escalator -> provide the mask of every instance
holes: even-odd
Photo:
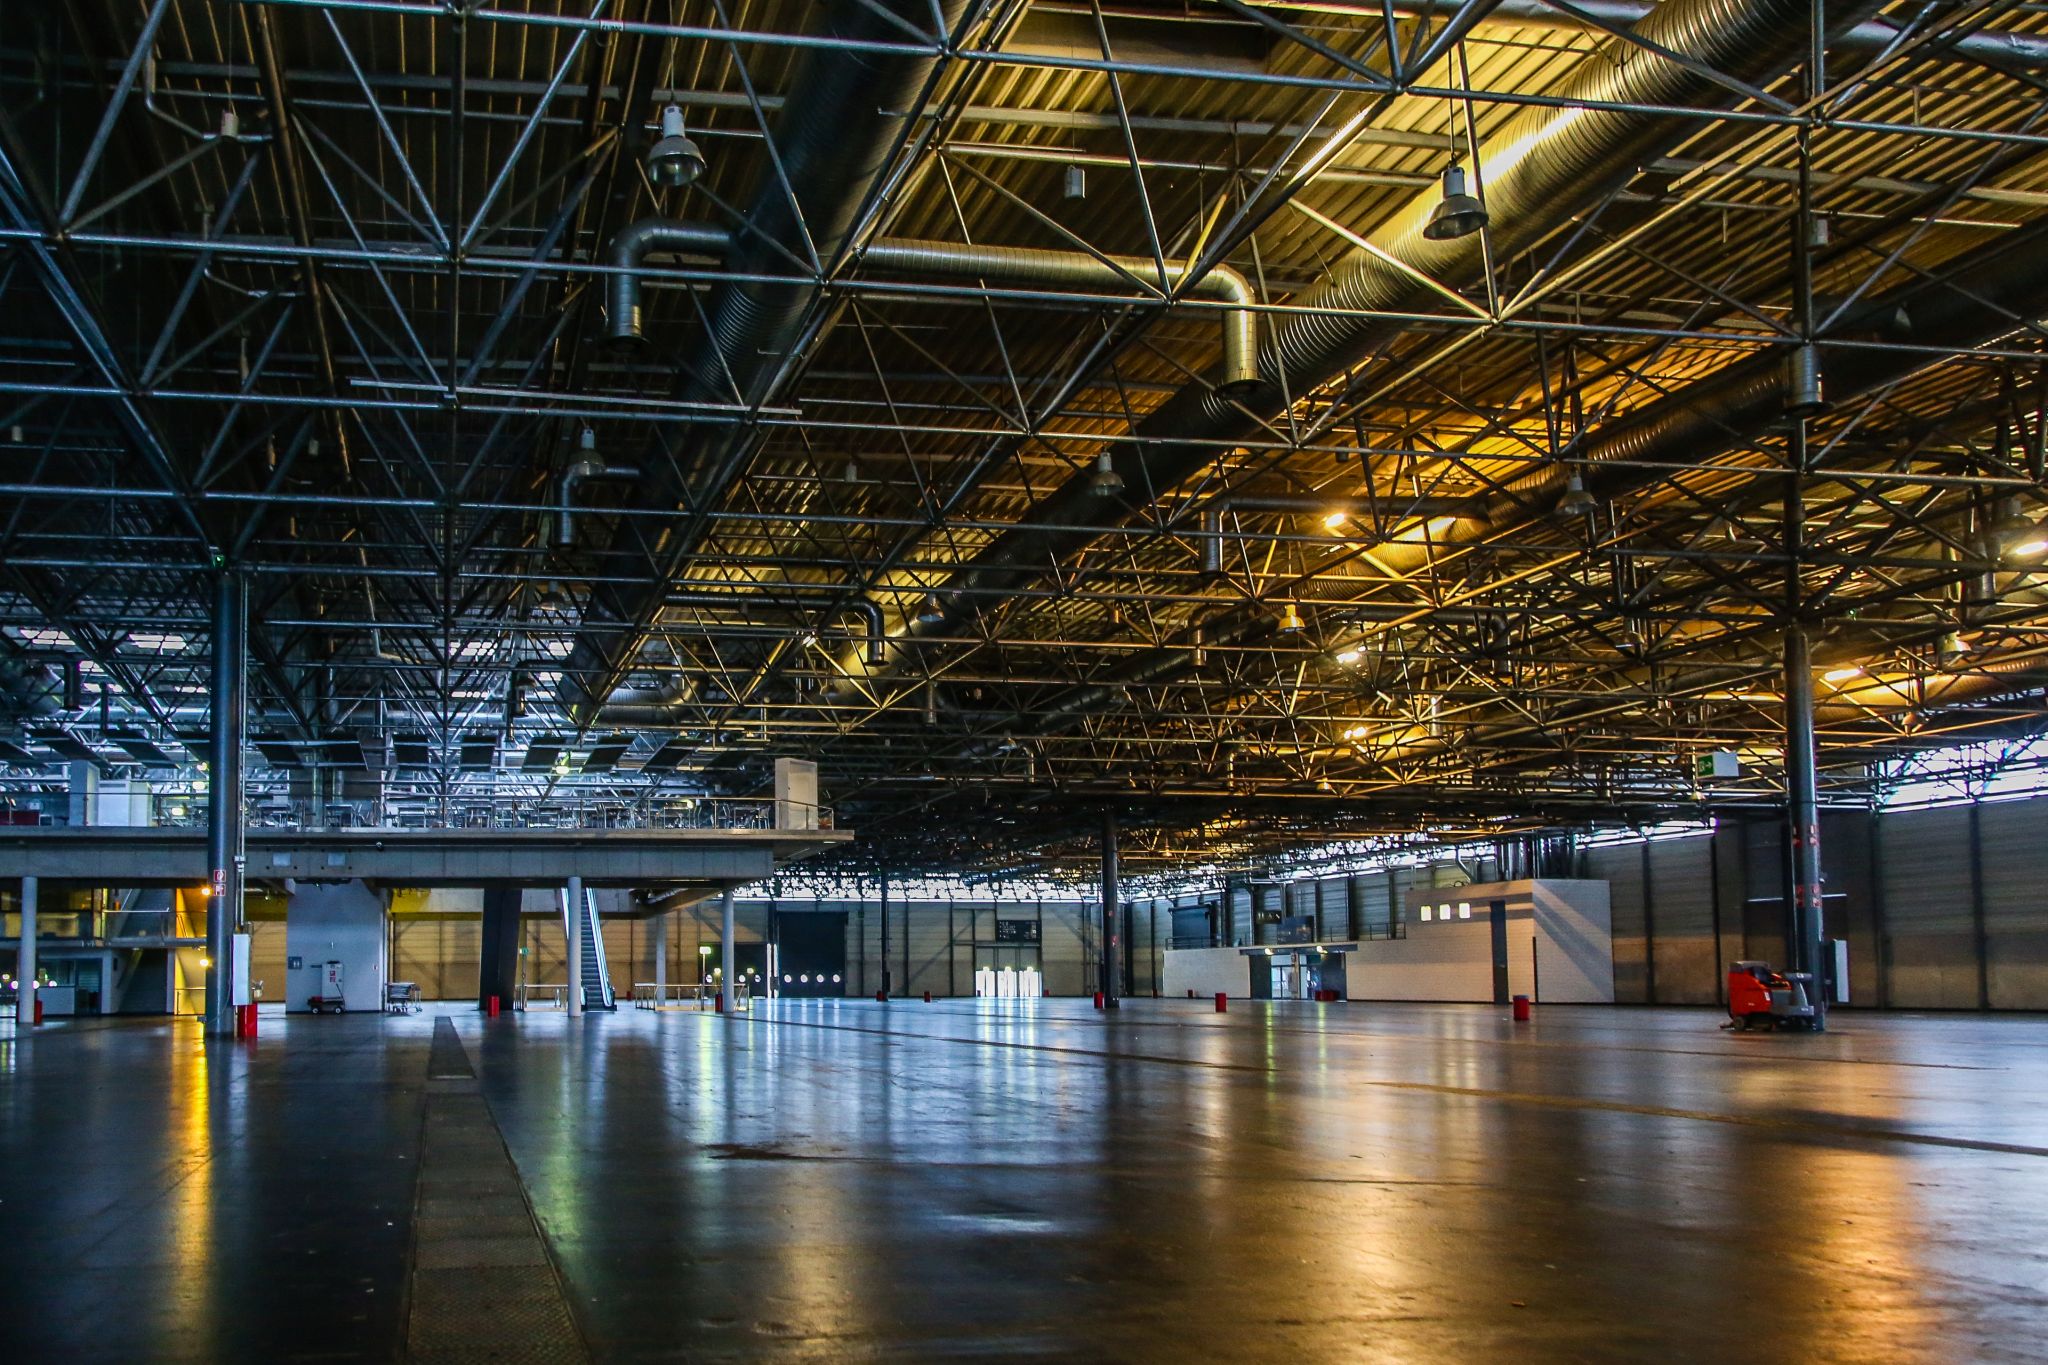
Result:
[[[615,997],[609,976],[594,894],[586,889],[582,894],[580,913],[572,915],[569,892],[561,892],[565,934],[579,934],[581,938],[581,981],[583,1009],[616,1009]]]

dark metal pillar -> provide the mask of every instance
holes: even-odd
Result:
[[[886,871],[880,877],[880,939],[881,976],[880,991],[885,999],[891,994],[892,979],[889,962],[889,880]]]
[[[204,1015],[206,1032],[232,1036],[234,1029],[232,993],[234,935],[240,926],[244,869],[241,760],[245,725],[245,654],[246,583],[237,570],[223,569],[217,580],[212,624],[208,836],[209,895],[207,931],[209,968],[205,977]]]
[[[1814,973],[1817,1026],[1824,1022],[1826,1006],[1824,985],[1822,897],[1813,678],[1805,624],[1796,621],[1788,627],[1785,638],[1786,737],[1785,748],[1787,877],[1788,931],[1793,969]]]
[[[1119,931],[1120,911],[1118,897],[1118,823],[1114,812],[1104,816],[1102,840],[1102,910],[1100,988],[1106,1010],[1119,1007]]]

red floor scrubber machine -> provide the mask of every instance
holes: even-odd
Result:
[[[1814,978],[1809,972],[1778,973],[1767,962],[1750,960],[1732,963],[1727,976],[1727,997],[1730,1022],[1723,1027],[1742,1029],[1816,1029],[1821,1024]]]

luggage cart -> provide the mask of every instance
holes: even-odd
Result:
[[[421,993],[417,983],[406,981],[387,982],[385,994],[385,1013],[402,1015],[422,1012],[423,1008]]]

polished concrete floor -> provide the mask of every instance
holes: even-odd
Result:
[[[1826,1037],[1724,1034],[1707,1011],[1553,1008],[1521,1027],[1489,1007],[1203,1005],[1139,1000],[1107,1019],[1080,1001],[954,1003],[783,1002],[747,1020],[676,1014],[267,1018],[259,1042],[207,1044],[188,1021],[52,1024],[26,1040],[0,1024],[0,1280],[7,1358],[22,1360],[536,1359],[1205,1361],[1209,1360],[2048,1361],[2048,1019],[1844,1015]],[[573,1339],[508,1347],[527,1321],[573,1321]],[[436,1317],[466,1295],[470,1320]]]

